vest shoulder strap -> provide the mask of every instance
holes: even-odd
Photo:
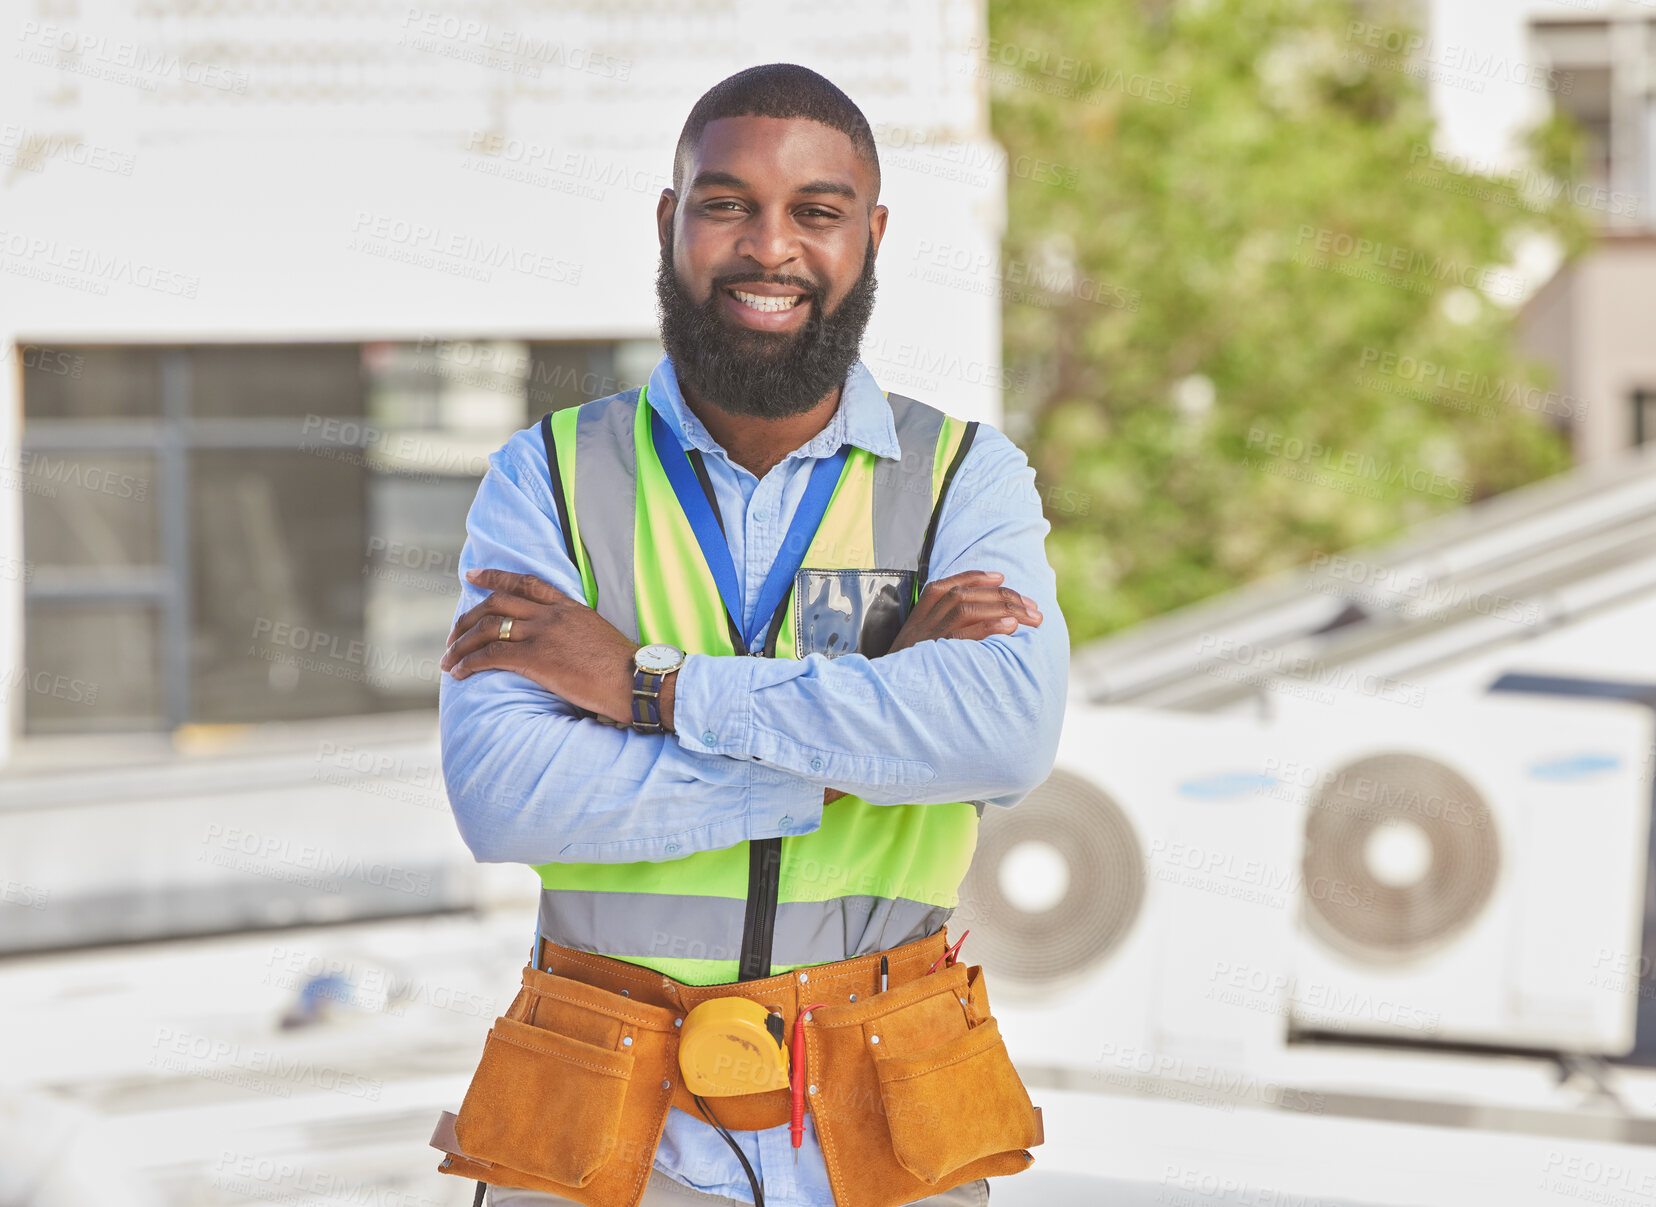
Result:
[[[543,417],[541,427],[560,518],[572,559],[580,567],[589,591],[589,603],[623,632],[636,639],[637,627],[633,563],[636,496],[636,451],[634,431],[641,390],[634,388]]]
[[[916,569],[933,497],[933,472],[936,450],[948,419],[942,411],[897,393],[887,393],[900,449],[897,461],[883,460],[875,470],[873,488],[873,536],[875,568],[905,571]]]
[[[929,580],[929,564],[937,530],[949,489],[975,438],[979,425],[977,421],[966,422],[939,481],[935,475],[947,428],[961,426],[939,409],[895,393],[888,393],[902,451],[901,468],[893,473],[901,499],[887,505],[895,520],[905,531],[902,539],[909,540],[908,532],[916,534],[907,547],[914,561],[892,562],[892,566],[916,567],[915,598]],[[876,524],[876,556],[881,552],[880,523]],[[879,565],[888,565],[882,557]],[[920,517],[915,519],[917,505]]]
[[[930,580],[930,563],[938,526],[951,485],[972,445],[979,426],[978,421],[971,421],[966,425],[954,455],[945,470],[928,523],[920,555],[916,589],[923,588]]]
[[[550,477],[552,494],[567,554],[572,564],[580,565],[574,532],[571,526],[570,514],[552,426],[553,412],[548,411],[542,418],[539,425]]]

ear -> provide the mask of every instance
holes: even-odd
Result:
[[[883,238],[887,223],[889,212],[885,205],[875,205],[870,212],[870,234],[876,255]]]
[[[671,233],[671,227],[677,206],[677,197],[673,188],[664,188],[658,202],[656,216],[658,231],[658,247],[664,249]]]

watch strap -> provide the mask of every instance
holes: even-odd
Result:
[[[660,692],[666,677],[664,673],[635,669],[631,709],[631,724],[635,730],[645,733],[660,733],[664,731],[660,722]]]

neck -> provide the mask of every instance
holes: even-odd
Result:
[[[698,395],[681,381],[681,392],[686,404],[733,461],[747,469],[758,478],[763,478],[769,470],[824,429],[838,408],[842,387],[837,386],[806,411],[788,417],[771,419],[733,413]]]

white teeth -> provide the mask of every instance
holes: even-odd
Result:
[[[736,290],[731,290],[735,297],[746,306],[762,312],[779,312],[793,308],[803,295],[775,297],[751,294]]]

